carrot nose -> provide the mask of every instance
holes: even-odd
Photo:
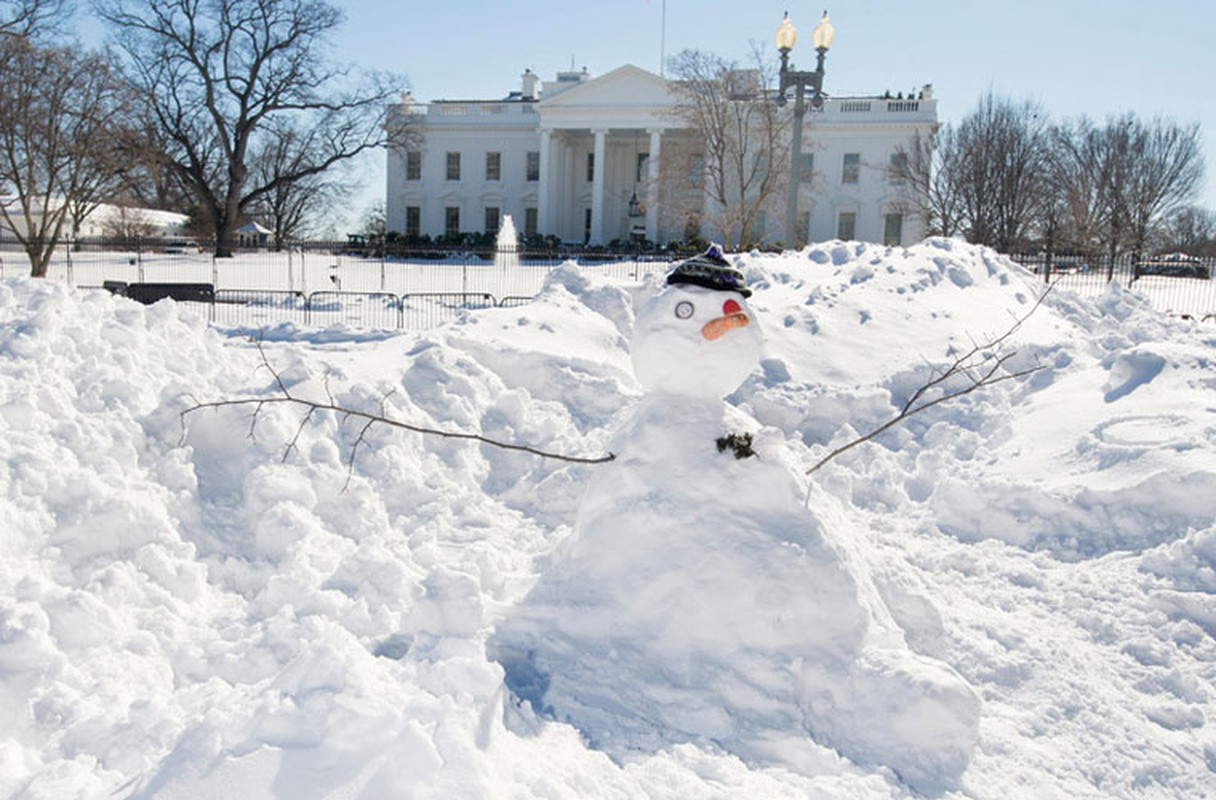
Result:
[[[740,311],[722,316],[709,321],[701,328],[702,337],[710,341],[716,340],[732,329],[746,327],[750,321],[746,313]]]

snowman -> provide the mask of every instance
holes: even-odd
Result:
[[[580,506],[573,532],[561,543],[525,600],[499,626],[490,643],[517,704],[508,708],[513,714],[535,713],[574,725],[590,745],[620,760],[687,742],[731,753],[756,766],[778,765],[811,774],[838,769],[839,755],[868,767],[885,766],[918,791],[937,791],[953,785],[970,760],[977,736],[979,699],[949,666],[912,653],[848,547],[834,544],[826,526],[806,506],[778,431],[768,431],[723,398],[742,383],[762,358],[763,340],[742,274],[716,248],[675,266],[662,287],[638,309],[630,344],[634,369],[645,393],[614,441],[615,461],[597,470]]]

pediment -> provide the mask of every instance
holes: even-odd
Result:
[[[563,110],[601,108],[618,109],[628,107],[636,108],[665,109],[672,105],[673,100],[667,81],[661,77],[634,65],[626,64],[603,75],[563,90],[550,97],[543,97],[539,104],[542,115],[547,111],[559,112]]]

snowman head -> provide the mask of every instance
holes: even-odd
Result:
[[[736,389],[759,362],[762,352],[762,336],[754,315],[746,303],[751,291],[746,287],[743,274],[727,262],[715,244],[704,254],[677,264],[667,276],[665,288],[645,303],[637,314],[631,341],[631,352],[636,376],[647,391],[690,396],[721,398]]]

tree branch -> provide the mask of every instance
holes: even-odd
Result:
[[[332,411],[344,419],[354,418],[364,422],[351,448],[347,461],[348,472],[347,485],[353,472],[355,457],[360,446],[366,443],[366,435],[373,425],[378,424],[426,435],[477,442],[495,447],[573,463],[595,464],[613,461],[616,457],[612,453],[596,457],[580,457],[545,451],[530,446],[496,440],[479,434],[425,427],[390,418],[385,411],[388,394],[380,400],[380,413],[375,413],[344,407],[335,402],[326,383],[327,401],[310,400],[293,395],[279,374],[269,362],[260,342],[256,344],[262,360],[260,367],[270,371],[280,395],[273,397],[227,399],[203,402],[189,395],[193,404],[181,411],[182,439],[186,434],[186,416],[199,410],[246,406],[253,406],[248,436],[253,437],[258,417],[265,406],[284,404],[303,407],[306,411],[284,451],[284,462],[297,446],[300,437],[309,420],[319,411]]]
[[[975,371],[991,357],[984,355],[1002,346],[1042,304],[1055,284],[1051,284],[1038,298],[1029,310],[1001,335],[994,339],[974,346],[943,369],[934,377],[916,389],[902,407],[896,416],[873,430],[836,448],[821,458],[804,473],[811,475],[834,458],[876,437],[912,416],[935,406],[972,393],[979,389],[1027,376],[1046,368],[1042,365],[1014,372],[999,373],[1017,351],[998,353],[984,370]],[[942,394],[932,399],[925,399],[928,392],[943,386],[949,379],[964,376],[968,382],[957,390],[942,390]]]

